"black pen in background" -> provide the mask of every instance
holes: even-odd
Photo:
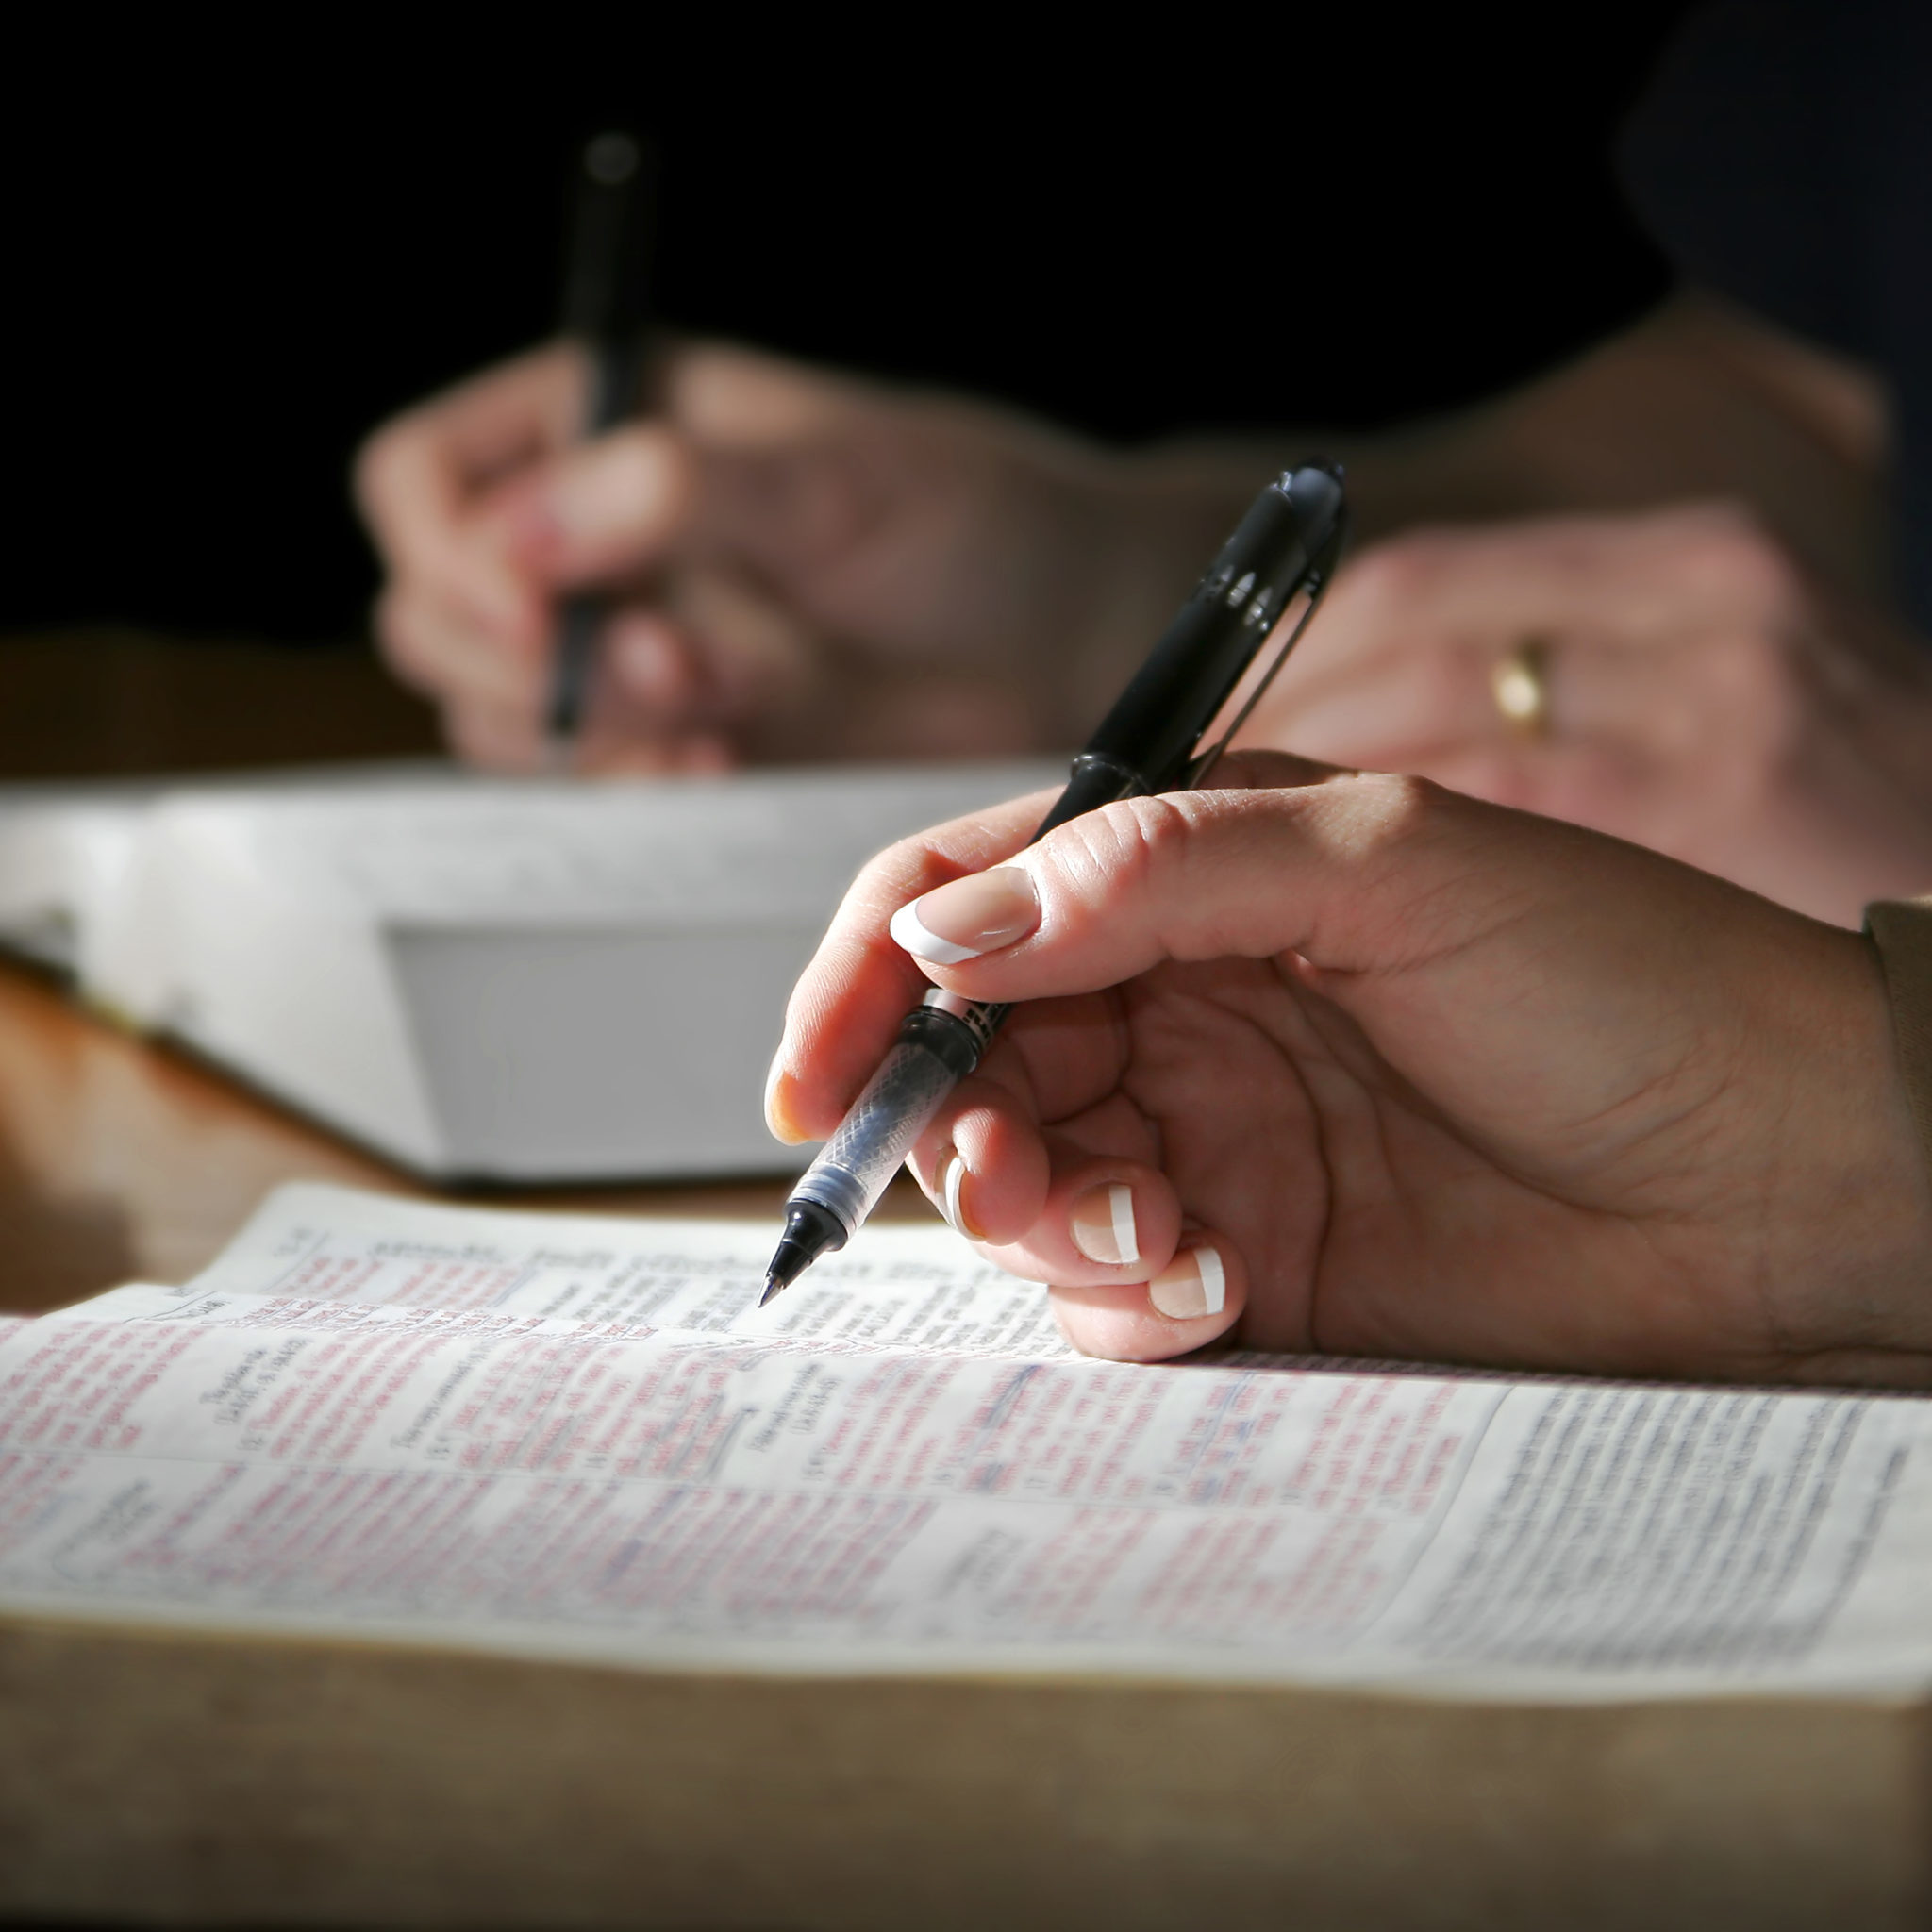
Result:
[[[598,134],[584,145],[575,176],[561,316],[562,333],[583,345],[590,370],[584,427],[587,439],[606,432],[632,412],[641,398],[652,321],[651,276],[656,225],[657,164],[652,146],[632,133],[612,130]],[[588,592],[567,598],[560,607],[547,719],[551,739],[565,754],[580,729],[605,610],[603,598]]]

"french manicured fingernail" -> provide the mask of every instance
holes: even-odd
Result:
[[[1138,1262],[1140,1256],[1132,1190],[1128,1184],[1117,1182],[1096,1187],[1080,1195],[1072,1206],[1071,1237],[1078,1251],[1089,1259],[1106,1265],[1124,1265]]]
[[[1209,1244],[1177,1252],[1171,1263],[1148,1283],[1150,1300],[1158,1312],[1171,1319],[1185,1320],[1221,1313],[1225,1303],[1225,1274],[1219,1253]]]
[[[958,1232],[973,1240],[980,1239],[980,1232],[968,1217],[962,1191],[970,1172],[957,1150],[948,1150],[941,1161],[938,1177],[942,1206],[941,1210],[950,1225]]]
[[[782,1046],[769,1069],[765,1084],[764,1104],[765,1117],[769,1129],[776,1139],[789,1144],[794,1144],[808,1137],[796,1129],[781,1107],[783,1085],[789,1076],[789,1068]]]
[[[891,936],[913,957],[940,964],[957,964],[1010,944],[1035,930],[1041,913],[1030,876],[1020,868],[1005,867],[951,882],[901,908],[890,922]]]

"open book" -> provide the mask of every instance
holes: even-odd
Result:
[[[1559,1704],[1739,1693],[1908,1699],[1932,1678],[1932,1406],[1911,1399],[1430,1374],[1255,1357],[1146,1369],[1079,1359],[1055,1335],[1041,1290],[999,1274],[946,1230],[874,1227],[765,1311],[754,1307],[771,1230],[757,1225],[460,1211],[307,1184],[279,1191],[208,1271],[186,1287],[134,1286],[0,1331],[0,1609],[66,1619],[364,1639],[652,1669],[846,1675],[1044,1674],[1334,1686]]]
[[[786,1172],[803,1161],[763,1127],[761,1085],[791,987],[858,865],[891,840],[994,801],[1060,781],[1061,768],[1038,764],[773,772],[726,779],[600,784],[479,779],[430,764],[373,774],[344,771],[180,787],[12,787],[0,791],[0,941],[73,970],[85,994],[138,1026],[169,1034],[396,1161],[440,1177],[545,1181]]]

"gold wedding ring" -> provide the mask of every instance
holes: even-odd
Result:
[[[1490,675],[1491,693],[1497,710],[1511,726],[1526,736],[1542,736],[1549,730],[1549,644],[1540,638],[1524,639],[1509,655],[1492,665]]]

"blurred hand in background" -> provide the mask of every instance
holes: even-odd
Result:
[[[1474,529],[1422,531],[1366,551],[1340,575],[1321,617],[1252,722],[1246,739],[1333,762],[1424,774],[1462,791],[1607,831],[1683,859],[1817,917],[1856,925],[1866,901],[1932,885],[1932,685],[1923,647],[1881,608],[1805,571],[1744,511],[1708,504],[1628,517],[1547,519]]]
[[[1110,695],[1121,650],[1142,650],[1249,491],[1252,458],[1234,478],[1203,478],[1123,458],[991,405],[885,388],[735,349],[701,345],[675,352],[663,371],[659,414],[578,445],[585,370],[575,351],[556,345],[499,367],[391,422],[369,442],[358,463],[358,492],[390,575],[376,616],[380,642],[398,675],[441,703],[455,749],[481,765],[520,770],[539,763],[558,599],[581,588],[608,591],[611,605],[577,765],[591,771],[708,769],[744,759],[1015,754],[1074,743]]]
[[[992,405],[839,375],[743,350],[697,343],[666,356],[654,416],[580,444],[585,366],[566,345],[536,350],[424,404],[378,431],[361,456],[358,490],[389,571],[376,627],[397,674],[437,700],[460,755],[499,770],[538,767],[558,600],[595,588],[610,602],[575,768],[589,772],[697,771],[764,759],[996,756],[1072,747],[1086,735],[1266,475],[1305,452],[1300,436],[1110,449]],[[1249,733],[1247,741],[1440,781],[1647,843],[1824,918],[1853,922],[1866,898],[1932,884],[1932,699],[1919,642],[1888,612],[1883,564],[1885,397],[1866,373],[1692,293],[1567,368],[1459,418],[1343,444],[1361,551]],[[1690,492],[1715,501],[1654,508]]]

